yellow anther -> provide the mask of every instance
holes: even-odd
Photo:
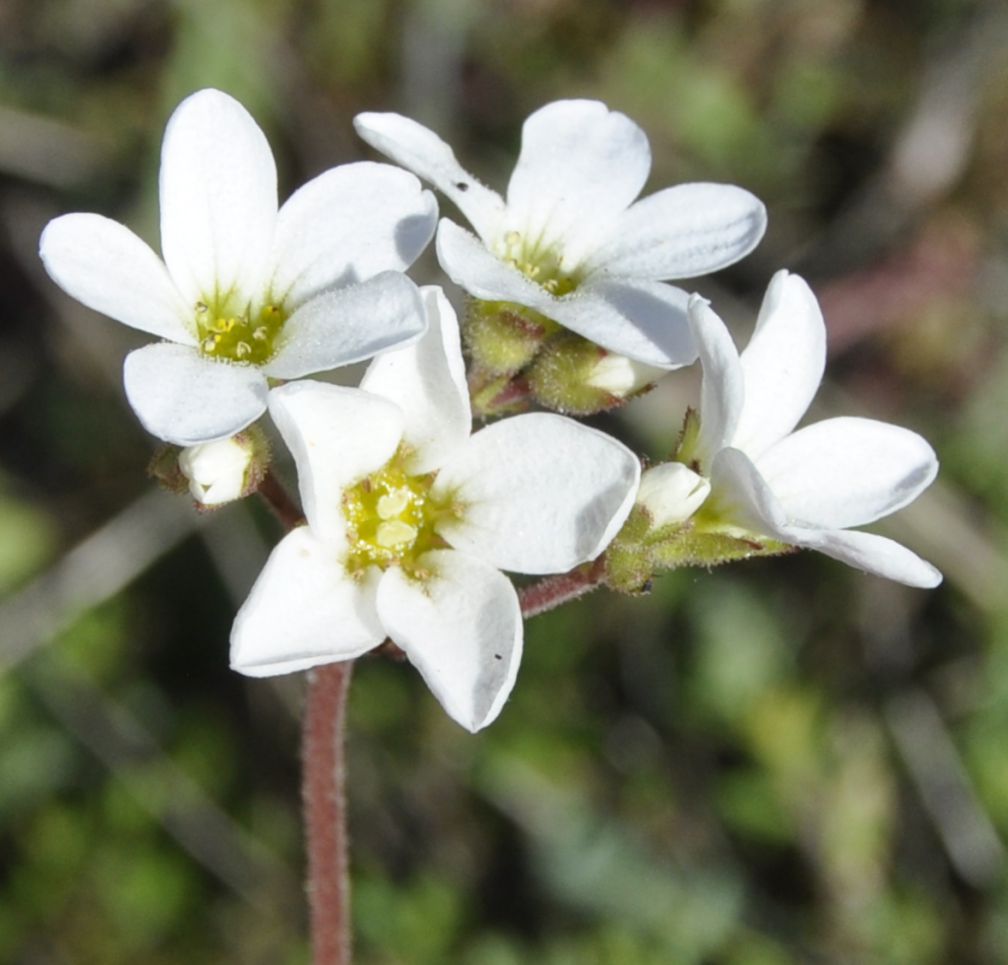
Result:
[[[389,549],[406,544],[412,543],[418,535],[418,529],[401,520],[395,519],[381,522],[377,528],[375,539],[379,546]]]
[[[258,308],[239,303],[236,298],[229,298],[225,300],[206,299],[195,303],[194,319],[200,351],[218,360],[228,360],[260,365],[268,361],[275,353],[279,336],[286,318],[282,304],[268,304]]]

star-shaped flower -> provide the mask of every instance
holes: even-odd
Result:
[[[781,270],[771,280],[748,346],[740,356],[725,325],[699,295],[690,300],[689,315],[704,369],[698,425],[690,419],[677,458],[710,482],[710,492],[692,520],[697,529],[814,549],[863,570],[913,586],[932,587],[941,582],[941,573],[899,543],[875,534],[848,530],[891,514],[913,501],[935,478],[938,466],[934,451],[922,437],[906,429],[866,418],[835,417],[792,431],[806,411],[823,377],[826,347],[825,325],[814,295],[802,279]],[[681,472],[674,478],[684,501],[704,496],[703,480],[686,480]],[[675,514],[665,505],[661,512],[674,520]]]
[[[295,458],[307,525],[294,530],[277,545],[236,619],[232,634],[232,667],[253,677],[283,673],[359,656],[389,637],[403,649],[449,714],[473,732],[495,719],[513,686],[522,651],[522,618],[516,591],[501,569],[531,574],[563,572],[597,556],[615,535],[631,509],[639,478],[639,460],[616,439],[561,416],[539,412],[501,420],[471,435],[470,407],[455,315],[439,288],[423,289],[430,326],[427,335],[413,346],[388,352],[372,363],[359,390],[306,381],[289,384],[270,392],[269,411]]]
[[[440,221],[436,248],[441,265],[453,280],[478,300],[524,306],[611,351],[643,363],[667,369],[692,362],[696,356],[686,321],[687,293],[662,281],[703,275],[733,263],[755,248],[766,227],[765,207],[749,192],[730,185],[706,183],[682,184],[634,201],[648,178],[651,160],[647,136],[633,121],[597,101],[565,100],[548,104],[528,117],[523,126],[521,151],[504,199],[461,168],[449,146],[430,130],[396,113],[363,113],[354,120],[359,135],[378,150],[431,183],[452,200],[469,221],[479,238],[445,218]]]
[[[48,273],[63,289],[89,307],[167,341],[135,350],[125,360],[124,375],[127,398],[148,431],[164,440],[184,446],[225,438],[257,419],[265,409],[269,378],[289,379],[351,363],[418,337],[425,328],[417,288],[401,274],[431,239],[436,221],[436,202],[413,175],[389,165],[362,163],[333,168],[303,186],[278,210],[275,162],[263,133],[240,103],[216,90],[203,90],[183,100],[168,122],[162,148],[160,191],[162,262],[148,245],[121,224],[95,214],[68,214],[49,223],[41,238],[40,253]]]

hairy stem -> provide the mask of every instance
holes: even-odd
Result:
[[[565,574],[546,577],[535,583],[521,588],[518,592],[523,616],[527,618],[543,613],[586,594],[603,584],[605,576],[605,567],[604,556],[594,561]]]
[[[288,532],[304,522],[304,515],[301,509],[289,494],[284,486],[270,468],[265,474],[257,489],[258,494]]]
[[[302,738],[303,776],[303,796],[308,872],[308,892],[314,965],[350,965],[352,946],[346,802],[345,714],[353,661],[326,664],[310,672]]]

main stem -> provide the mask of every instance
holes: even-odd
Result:
[[[314,965],[350,965],[352,943],[346,798],[345,718],[353,661],[322,665],[309,673],[302,731],[302,789],[308,873],[307,884]],[[259,484],[258,493],[288,532],[305,521],[303,512],[270,469]]]
[[[348,843],[346,801],[345,717],[353,661],[323,665],[310,672],[303,725],[302,749],[303,761],[303,799],[308,869],[308,890],[314,965],[351,965],[350,887],[348,869]]]

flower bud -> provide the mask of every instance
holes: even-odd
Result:
[[[655,383],[659,378],[665,374],[665,370],[644,364],[623,356],[606,352],[596,363],[588,374],[587,384],[602,390],[619,399],[624,399]]]
[[[178,454],[178,465],[181,472],[189,481],[189,490],[194,499],[204,506],[216,506],[243,497],[256,488],[268,464],[268,453],[264,438],[259,431],[246,429],[232,437],[186,448]]]
[[[643,472],[636,503],[648,511],[654,529],[684,522],[692,516],[705,500],[710,490],[710,483],[682,463],[668,462],[653,467]]]
[[[612,353],[572,332],[565,332],[550,338],[526,372],[533,396],[543,406],[572,415],[587,416],[619,406],[630,396],[652,383],[663,371]]]
[[[528,308],[503,302],[474,301],[470,303],[464,326],[464,337],[466,348],[477,369],[497,375],[514,375],[535,358],[545,338],[557,328],[556,324]]]

